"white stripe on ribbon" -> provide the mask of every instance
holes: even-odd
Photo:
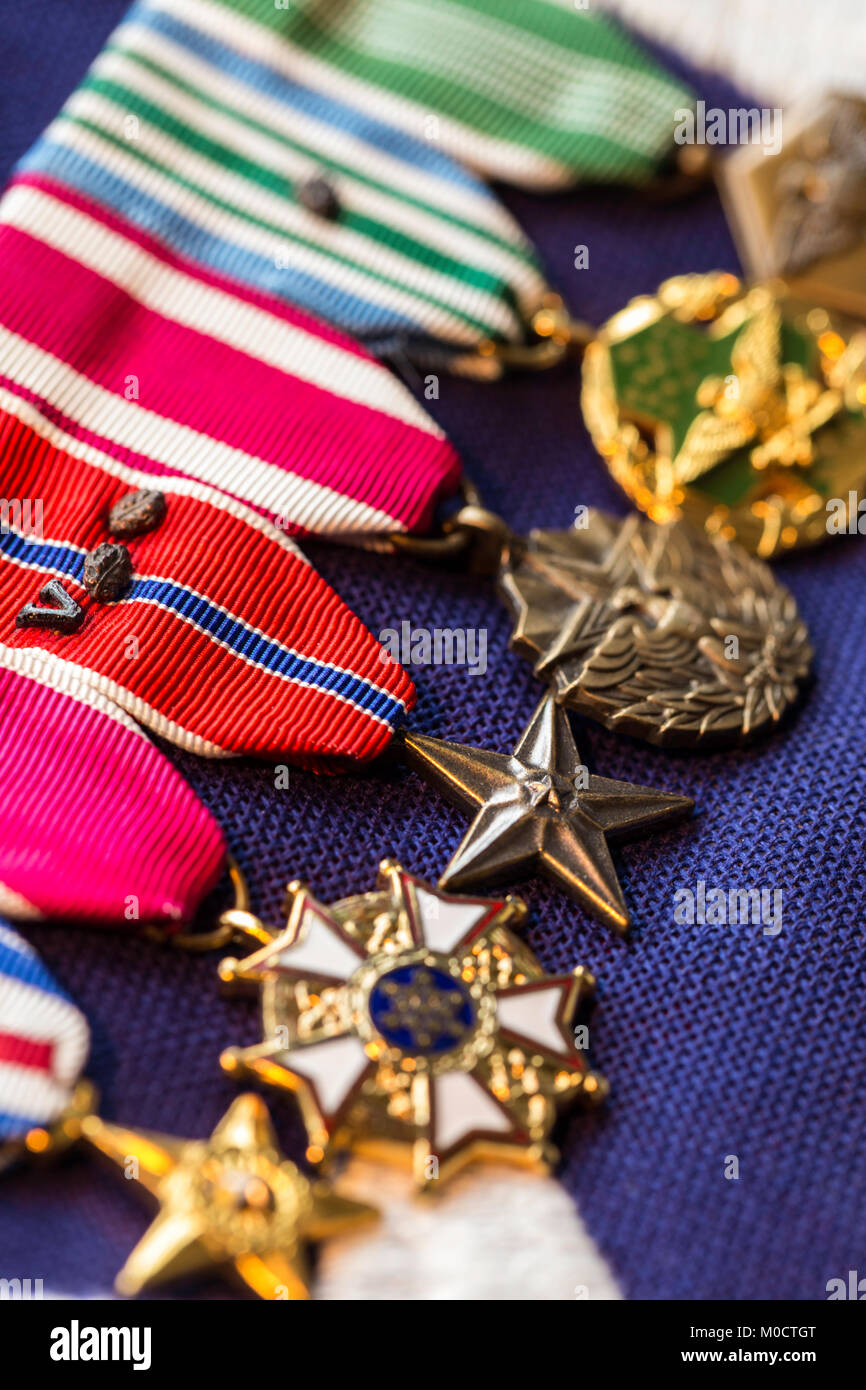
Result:
[[[205,0],[151,0],[151,8],[164,10],[246,55],[275,69],[291,79],[333,94],[336,80],[334,67],[280,40],[278,36],[220,4],[212,4]],[[459,150],[463,161],[490,177],[537,187],[568,186],[573,180],[573,172],[559,162],[495,137],[490,137],[441,115],[437,116],[442,147]],[[428,108],[375,87],[339,71],[340,97],[380,120],[410,131],[417,138],[424,139],[425,124],[431,114]]]
[[[94,689],[90,679],[81,669],[57,664],[52,655],[37,648],[12,648],[0,646],[0,666],[18,674],[60,694],[65,695],[111,719],[127,731],[148,742],[147,734],[119,706]],[[66,578],[65,571],[54,571]],[[15,916],[20,917],[20,911]]]
[[[41,920],[43,915],[37,907],[4,883],[0,882],[0,913],[15,920]]]
[[[659,100],[671,106],[671,131],[673,127],[672,83],[651,71],[573,51],[522,28],[517,36],[512,25],[489,14],[474,13],[442,0],[398,0],[391,0],[386,11],[377,14],[376,0],[361,0],[350,10],[339,0],[330,6],[338,23],[330,24],[325,5],[320,12],[325,27],[358,53],[411,67],[419,66],[418,42],[425,33],[448,32],[449,45],[430,44],[422,55],[423,68],[501,103],[504,79],[508,82],[507,98],[514,110],[548,126],[576,134],[600,134],[649,155],[656,152],[659,128],[645,114]],[[598,26],[598,18],[587,12],[576,22]],[[329,65],[336,78],[341,79],[343,70]],[[520,62],[513,61],[519,46]],[[393,21],[400,11],[400,24]]]
[[[186,471],[259,507],[273,517],[281,517],[308,531],[324,534],[339,534],[345,531],[392,531],[401,529],[401,523],[384,512],[360,502],[161,415],[100,386],[58,358],[15,333],[0,327],[0,358],[5,374],[23,388],[50,399],[54,407],[87,429],[124,448],[128,448],[168,468]]]
[[[45,417],[36,406],[10,390],[0,387],[0,408],[25,424],[53,446],[125,482],[132,489],[149,489],[157,482],[161,491],[169,495],[190,496],[241,520],[303,564],[310,563],[290,536],[256,511],[222,491],[190,478],[156,475],[130,466],[94,446],[67,433],[61,426]]]
[[[0,944],[7,949],[15,952],[22,957],[28,959],[38,959],[34,948],[14,931],[0,923]]]
[[[359,180],[352,180],[353,200],[365,189],[373,200],[366,206],[377,215],[384,210],[392,221],[394,198],[359,181],[364,176],[424,205],[410,210],[401,202],[401,210],[424,220],[405,222],[406,229],[414,233],[441,226],[436,214],[459,215],[478,228],[479,237],[485,233],[510,243],[520,232],[500,202],[481,185],[474,188],[439,176],[434,168],[419,168],[342,128],[336,133],[333,126],[299,110],[212,65],[191,50],[144,25],[130,22],[121,26],[112,37],[113,44],[133,49],[221,104],[232,104],[276,134],[331,154],[337,146],[341,163],[358,172]],[[528,241],[521,237],[521,245],[529,247]],[[95,64],[98,72],[102,58]]]
[[[167,265],[137,244],[45,193],[22,185],[12,187],[0,203],[0,220],[14,225],[111,279],[120,288],[156,312],[236,348],[319,389],[333,394],[337,382],[342,397],[410,425],[436,438],[444,438],[443,431],[394,378],[377,363],[341,347]]]
[[[89,1050],[89,1032],[83,1015],[79,1009],[67,999],[6,975],[0,971],[0,1030],[37,1043],[50,1043],[54,1045],[51,1070],[53,1079],[68,1092],[77,1081]],[[23,1067],[16,1063],[2,1064],[35,1078],[40,1074],[36,1069]],[[0,1101],[0,1108],[5,1108],[5,1102]]]
[[[98,135],[71,122],[74,117],[118,133],[128,112],[97,93],[82,88],[68,101],[63,112],[46,132],[46,138],[88,157],[146,195],[151,196],[199,228],[273,264],[276,272],[280,256],[290,256],[292,268],[333,285],[339,291],[417,322],[423,316],[429,320],[431,331],[447,340],[474,344],[480,332],[447,309],[418,299],[410,291],[428,289],[442,298],[454,298],[454,281],[338,224],[334,226],[189,149],[142,118],[134,148],[155,162],[146,163]],[[499,331],[517,332],[513,311],[500,299],[464,286],[468,299],[480,298],[479,312]],[[272,225],[262,228],[240,213],[220,206],[157,169],[154,164],[166,167],[216,199],[223,199]],[[352,253],[353,263],[343,262],[291,238],[293,232],[301,235],[312,232],[325,248],[339,249],[340,242]],[[389,284],[370,271],[392,276],[405,286]]]
[[[387,192],[341,171],[338,180],[342,207],[392,226],[418,242],[463,263],[474,264],[512,285],[525,309],[535,307],[546,287],[543,277],[524,257],[477,233],[404,200],[400,180]],[[194,129],[206,130],[209,136],[270,171],[295,183],[321,172],[321,164],[313,154],[304,153],[224,111],[218,111],[137,63],[132,55],[108,49],[96,63],[93,75],[120,83]],[[377,273],[401,276],[407,284],[430,294],[452,299],[460,292],[466,299],[466,312],[491,313],[484,305],[499,304],[490,294],[477,290],[446,274],[433,274],[422,265],[383,247],[368,236],[323,224],[322,219],[273,195],[268,203],[261,202],[262,213],[326,247],[331,240],[336,252],[348,253]],[[332,128],[324,127],[326,137],[318,142],[324,156],[337,150],[344,160],[342,132],[337,146]],[[277,110],[288,137],[300,139],[299,122],[288,121],[276,101],[264,102]],[[226,87],[232,85],[223,73],[218,81],[211,79],[213,99],[226,104]],[[498,229],[522,250],[528,246],[514,222]],[[448,213],[460,215],[463,186],[451,185]],[[178,76],[191,85],[195,77],[177,60]],[[241,88],[240,99],[249,107],[250,88]],[[277,125],[268,111],[264,117],[277,134]],[[243,206],[254,207],[245,192]],[[221,171],[221,186],[226,187],[225,171]]]
[[[71,1089],[38,1070],[6,1061],[0,1060],[0,1110],[17,1116],[36,1125],[49,1125],[63,1112],[71,1098]],[[0,1006],[0,1029],[3,1025],[2,1010]],[[0,992],[5,987],[0,982]]]
[[[229,758],[237,755],[192,733],[161,714],[139,697],[133,696],[130,691],[113,680],[87,667],[83,667],[51,653],[46,655],[47,660],[55,670],[59,678],[72,680],[76,678],[87,682],[110,701],[118,704],[134,718],[158,735],[187,751],[209,758]],[[0,643],[0,658],[5,662],[10,649]]]

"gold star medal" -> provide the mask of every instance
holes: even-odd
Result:
[[[200,1275],[213,1269],[228,1270],[263,1299],[307,1299],[309,1284],[305,1245],[376,1220],[375,1209],[339,1196],[323,1181],[310,1181],[280,1153],[264,1101],[252,1093],[237,1098],[207,1141],[190,1141],[116,1126],[91,1115],[82,1122],[83,1137],[158,1200],[160,1211],[117,1275],[117,1291],[130,1296],[168,1281]]]
[[[499,900],[452,896],[405,872],[395,861],[382,861],[377,891],[324,906],[300,883],[289,885],[288,926],[247,959],[223,961],[220,974],[226,984],[250,984],[261,989],[264,1041],[256,1047],[226,1053],[222,1063],[231,1074],[247,1074],[297,1096],[309,1139],[308,1159],[327,1162],[341,1147],[377,1157],[410,1157],[417,1184],[430,1187],[475,1158],[502,1158],[546,1171],[557,1156],[549,1138],[560,1107],[570,1101],[598,1102],[606,1093],[606,1083],[591,1068],[573,1030],[577,1008],[593,992],[594,980],[581,966],[568,975],[549,976],[516,932],[526,916],[525,904],[512,897]],[[228,914],[242,930],[248,913]],[[248,924],[259,939],[262,925],[254,917]]]

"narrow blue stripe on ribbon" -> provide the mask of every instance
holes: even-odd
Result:
[[[211,66],[244,83],[256,91],[339,131],[348,133],[387,155],[421,171],[433,174],[448,183],[463,186],[484,197],[493,198],[476,179],[433,144],[422,141],[399,128],[377,120],[340,101],[304,86],[264,63],[247,57],[165,12],[143,4],[134,6],[127,16],[127,22],[139,24],[161,34],[205,61]],[[279,40],[271,35],[275,47]]]
[[[242,622],[229,616],[212,603],[169,580],[135,579],[121,602],[153,602],[194,623],[209,637],[228,647],[235,655],[276,675],[343,697],[361,711],[381,719],[391,725],[403,714],[403,706],[399,701],[361,677],[335,670],[310,658],[290,653],[278,643],[252,630]],[[60,543],[30,540],[9,531],[0,535],[0,553],[25,564],[56,570],[82,584],[84,557],[80,551]]]
[[[422,323],[331,284],[297,268],[277,266],[275,260],[247,250],[209,232],[165,204],[109,172],[100,164],[43,136],[18,165],[20,171],[50,176],[116,212],[130,223],[182,255],[215,272],[331,321],[339,321],[350,331],[361,337],[380,331],[403,328],[412,332],[424,332]],[[287,237],[285,246],[289,255],[292,241]],[[377,293],[377,286],[371,286],[371,294]]]

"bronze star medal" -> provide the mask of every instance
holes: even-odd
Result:
[[[674,277],[654,295],[635,300],[605,324],[585,355],[582,400],[587,425],[611,472],[635,503],[658,522],[686,516],[715,536],[735,540],[764,558],[797,546],[817,543],[828,536],[828,506],[855,508],[866,483],[866,426],[864,378],[866,335],[832,321],[826,310],[809,307],[767,284],[745,289],[734,275],[716,274]]]
[[[129,1257],[117,1278],[117,1291],[130,1296],[167,1281],[204,1274],[213,1269],[228,1269],[262,1299],[307,1299],[309,1278],[304,1245],[376,1220],[374,1209],[339,1196],[322,1181],[310,1181],[281,1154],[265,1105],[257,1095],[247,1094],[238,1097],[207,1141],[187,1141],[112,1125],[91,1114],[81,1128],[88,1141],[122,1170],[133,1174],[159,1203],[159,1213]]]
[[[629,916],[607,844],[607,835],[627,836],[664,825],[694,810],[692,798],[588,774],[581,764],[565,712],[549,693],[541,702],[513,754],[502,754],[406,733],[406,759],[455,803],[475,811],[475,819],[439,881],[446,888],[465,889],[537,869],[612,929],[623,934],[629,925]]]
[[[574,1020],[578,1007],[592,991],[594,980],[582,967],[567,975],[549,976],[516,933],[527,913],[518,899],[491,900],[450,895],[408,874],[394,861],[383,861],[377,891],[325,906],[301,884],[289,885],[289,924],[252,956],[224,961],[220,973],[225,983],[261,987],[264,1042],[259,1046],[225,1054],[222,1064],[233,1074],[251,1073],[263,1082],[296,1094],[309,1138],[308,1159],[326,1163],[345,1146],[370,1156],[410,1156],[417,1184],[429,1187],[478,1157],[500,1158],[546,1170],[557,1156],[549,1140],[559,1107],[570,1101],[598,1102],[607,1088],[575,1043]],[[252,934],[260,939],[261,922],[251,919]]]

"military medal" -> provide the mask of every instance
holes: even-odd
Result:
[[[608,17],[525,0],[512,4],[507,25],[477,0],[465,0],[434,15],[419,1],[352,4],[350,16],[243,0],[227,5],[154,1],[136,6],[24,164],[21,186],[57,194],[58,185],[71,186],[86,206],[99,205],[107,227],[120,219],[138,243],[163,245],[206,280],[223,277],[255,303],[261,295],[315,315],[362,342],[386,361],[495,377],[506,360],[543,365],[557,355],[549,334],[547,284],[532,246],[485,180],[496,178],[531,188],[558,188],[582,181],[646,186],[658,177],[674,146],[671,113],[691,95]],[[53,212],[40,196],[18,194],[16,219],[30,225]],[[60,244],[88,242],[86,221],[57,233]],[[526,51],[545,74],[543,97],[526,78]],[[244,338],[256,342],[255,315],[246,314]],[[392,36],[382,53],[381,34]]]
[[[570,1101],[599,1102],[608,1089],[575,1042],[575,1012],[591,993],[595,981],[581,966],[567,976],[548,976],[517,933],[527,913],[520,899],[489,900],[448,894],[385,860],[376,890],[326,907],[300,882],[288,886],[288,925],[249,957],[224,959],[219,972],[225,985],[261,987],[264,1042],[258,1047],[223,1054],[223,1066],[234,1076],[249,1074],[297,1097],[309,1140],[308,1159],[328,1163],[342,1147],[378,1156],[394,1151],[409,1155],[419,1187],[446,1178],[476,1157],[491,1157],[547,1169],[557,1156],[549,1138],[559,1108]],[[228,912],[225,923],[259,941],[263,925],[247,912]]]
[[[783,277],[792,294],[862,318],[866,316],[866,260],[863,253],[863,235],[866,228],[866,102],[854,96],[830,93],[817,104],[807,103],[785,114],[785,145],[776,152],[745,144],[719,163],[716,177],[743,262],[753,278]]]
[[[866,436],[863,390],[866,337],[768,284],[747,288],[730,274],[677,276],[662,285],[656,295],[637,299],[605,324],[585,352],[582,405],[593,440],[616,480],[640,508],[659,521],[685,516],[714,535],[735,539],[762,558],[826,538],[829,510],[854,508],[866,478],[863,461]]]
[[[39,536],[16,516],[0,538],[0,663],[28,677],[38,667],[55,689],[76,680],[119,715],[204,756],[281,754],[309,767],[338,769],[379,755],[415,699],[412,685],[309,567],[290,537],[309,534],[452,557],[472,548],[515,613],[515,642],[562,704],[659,743],[729,743],[772,726],[794,700],[810,654],[790,597],[731,550],[700,548],[679,531],[624,533],[608,545],[609,523],[593,518],[588,549],[573,537],[521,537],[469,499],[440,538],[422,538],[438,499],[456,488],[460,465],[444,434],[386,369],[338,328],[437,345],[454,369],[492,376],[512,365],[548,365],[588,334],[547,290],[527,246],[488,191],[451,158],[532,187],[554,187],[588,178],[649,183],[670,149],[669,110],[684,94],[608,20],[527,3],[503,26],[473,0],[461,5],[451,83],[417,54],[412,77],[429,95],[440,141],[433,151],[384,123],[369,101],[412,115],[398,64],[376,63],[358,83],[379,29],[364,6],[346,33],[337,15],[317,26],[252,1],[242,10],[182,1],[183,21],[155,1],[138,8],[19,170],[0,208],[0,354],[5,362],[0,403],[4,493],[48,500]],[[730,518],[769,510],[758,549],[788,544],[826,489],[827,432],[845,461],[864,427],[848,374],[853,343],[786,319],[768,290],[739,293],[731,277],[695,277],[661,288],[645,331],[661,387],[655,401],[630,327],[605,328],[587,353],[585,397],[598,445],[623,479],[634,458],[654,475],[631,492],[640,506],[705,494],[723,472],[733,496],[712,511],[721,544],[739,529]],[[548,701],[513,754],[476,749],[470,775],[454,774],[455,753],[407,738],[406,751],[477,815],[449,873],[456,884],[537,866],[618,930],[628,923],[605,837],[650,828],[692,808],[689,798],[584,776],[563,717]],[[510,110],[463,88],[468,51],[516,75]],[[529,42],[549,73],[561,118],[549,124],[517,75]],[[215,877],[212,862],[193,892],[148,908],[148,918],[180,924]],[[39,886],[24,883],[12,855],[4,904],[11,913],[41,911]],[[123,350],[128,376],[120,383],[102,323],[135,323]],[[358,168],[339,167],[331,135],[349,124]],[[182,399],[174,388],[178,362],[196,362],[195,391]],[[680,388],[653,344],[658,330],[683,369]],[[754,476],[776,497],[784,480],[791,506],[780,520]],[[443,260],[444,231],[461,238],[460,265]],[[694,591],[709,580],[724,593],[712,612]],[[240,68],[220,48],[226,26],[244,58]],[[345,107],[312,80],[328,70]],[[72,916],[80,891],[48,910]],[[214,82],[231,102],[213,117]],[[591,112],[579,71],[593,69]],[[327,305],[334,329],[306,317]],[[118,921],[118,893],[99,913]],[[186,173],[182,192],[168,150]]]
[[[580,761],[566,713],[551,693],[545,696],[511,756],[406,733],[403,742],[407,761],[438,787],[446,797],[476,813],[470,828],[439,881],[445,887],[461,890],[482,883],[506,879],[535,867],[615,931],[624,933],[630,920],[607,845],[606,836],[628,837],[668,823],[694,810],[691,798],[591,775]]]
[[[326,7],[152,0],[137,7],[17,173],[0,206],[0,424],[4,495],[50,502],[36,527],[19,515],[0,534],[0,698],[10,747],[36,736],[0,807],[0,908],[13,916],[150,922],[185,946],[251,941],[251,955],[222,960],[222,984],[261,991],[263,1041],[223,1053],[223,1068],[297,1097],[311,1166],[335,1171],[344,1152],[409,1158],[416,1188],[428,1189],[478,1159],[504,1159],[546,1172],[557,1159],[553,1128],[566,1105],[602,1101],[607,1083],[591,1066],[581,1013],[595,986],[585,967],[550,976],[519,935],[527,910],[519,899],[468,896],[483,885],[538,870],[617,934],[630,924],[608,839],[660,829],[694,809],[690,796],[601,777],[582,765],[569,710],[660,746],[706,748],[738,744],[774,729],[798,698],[812,654],[796,605],[762,560],[824,536],[832,502],[852,516],[864,485],[865,337],[772,282],[746,288],[732,275],[677,276],[594,331],[570,318],[522,233],[482,180],[498,176],[532,189],[596,180],[651,185],[670,151],[672,111],[688,96],[604,17],[518,0],[504,23],[487,2],[461,0],[430,16],[417,0]],[[404,757],[473,819],[435,886],[384,859],[376,889],[325,905],[300,881],[289,885],[286,928],[271,929],[250,912],[244,886],[212,935],[180,933],[226,862],[220,829],[142,731],[204,756],[282,755],[315,770],[341,771],[381,755],[416,698],[411,682],[319,577],[295,544],[306,535],[468,562],[495,581],[514,621],[513,645],[548,688],[511,751],[401,734]],[[280,1151],[262,1100],[241,1094],[206,1141],[140,1132],[100,1120],[83,1082],[88,1027],[27,950],[0,932],[0,1129],[6,1159],[61,1149],[82,1137],[118,1167],[130,1163],[159,1212],[117,1278],[124,1294],[217,1268],[267,1299],[307,1297],[306,1244],[374,1219],[374,1211],[303,1175]],[[646,519],[586,513],[571,530],[516,535],[464,485],[464,505],[430,536],[435,505],[458,488],[459,460],[442,431],[382,363],[440,370],[491,380],[512,368],[550,366],[584,345],[583,412],[602,458]],[[852,103],[805,139],[774,189],[771,273],[791,276],[856,248],[863,133]],[[97,886],[80,864],[99,833],[122,839],[143,800],[152,864],[121,853]],[[44,806],[44,769],[70,748],[77,802],[97,807],[78,834],[62,806]],[[525,80],[527,51],[544,80]]]
[[[591,510],[584,518],[586,525],[565,531],[538,531],[509,547],[500,577],[500,590],[515,619],[512,647],[533,662],[536,675],[551,680],[558,701],[607,726],[659,745],[708,747],[747,740],[775,726],[794,702],[809,671],[812,652],[808,634],[791,594],[776,580],[767,565],[718,537],[711,537],[678,520],[659,526],[634,514],[622,521]]]
[[[794,600],[764,564],[721,536],[710,538],[681,520],[662,526],[634,514],[622,522],[588,509],[568,531],[538,531],[522,539],[473,498],[451,521],[440,544],[447,553],[451,540],[464,547],[484,571],[497,574],[500,592],[514,619],[512,645],[551,688],[511,755],[405,733],[400,741],[408,762],[452,800],[476,813],[474,821],[441,879],[443,886],[468,887],[507,879],[534,866],[616,932],[627,931],[629,919],[605,838],[641,833],[691,813],[690,797],[596,777],[580,762],[562,706],[661,746],[716,747],[746,741],[775,727],[797,699],[810,667],[812,646]],[[436,541],[421,553],[436,554]],[[416,544],[403,538],[400,549]]]
[[[0,1167],[10,1164],[28,1150],[33,1154],[46,1150],[52,1133],[56,1144],[77,1134],[77,1118],[89,1109],[93,1089],[79,1079],[89,1051],[90,1037],[86,1019],[52,977],[32,948],[11,928],[0,922]]]
[[[133,1168],[143,1189],[159,1203],[159,1213],[116,1277],[117,1292],[131,1296],[166,1282],[224,1269],[264,1300],[308,1299],[310,1279],[306,1255],[306,1245],[375,1222],[378,1213],[371,1207],[337,1195],[324,1180],[309,1181],[279,1150],[265,1104],[256,1094],[243,1094],[236,1099],[207,1141],[191,1141],[112,1125],[91,1114],[82,1123],[82,1133],[89,1143],[127,1175]]]
[[[311,1181],[280,1153],[266,1107],[256,1094],[238,1096],[207,1141],[185,1141],[107,1123],[95,1113],[96,1089],[81,1077],[91,1043],[87,1022],[26,942],[0,923],[0,1167],[26,1157],[55,1157],[83,1137],[159,1202],[160,1212],[117,1276],[117,1291],[128,1296],[173,1279],[194,1277],[212,1268],[227,1270],[263,1299],[307,1299],[310,1280],[305,1245],[376,1220],[376,1210],[338,1195],[321,1179]]]

